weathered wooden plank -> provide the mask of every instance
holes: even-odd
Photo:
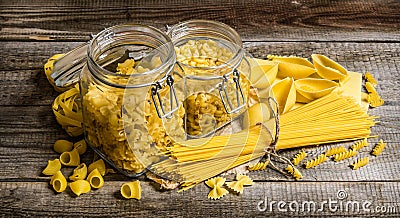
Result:
[[[123,199],[119,192],[120,187],[124,182],[118,182],[106,182],[104,187],[98,190],[92,191],[79,197],[74,197],[72,192],[68,190],[60,194],[55,194],[45,182],[0,182],[0,213],[6,216],[84,216],[92,217],[97,216],[106,216],[117,217],[134,216],[147,217],[151,216],[174,217],[237,217],[288,217],[317,217],[325,215],[331,216],[372,217],[398,217],[400,208],[400,204],[397,200],[400,189],[400,182],[330,182],[326,183],[304,182],[292,182],[256,183],[251,187],[246,187],[244,193],[240,195],[229,193],[224,198],[215,201],[207,199],[207,194],[210,189],[203,184],[199,185],[192,189],[182,193],[177,193],[173,191],[160,192],[147,182],[140,182],[143,190],[141,201]]]
[[[387,0],[383,1],[358,1],[354,0],[340,1],[247,1],[234,0],[216,1],[209,0],[180,2],[172,1],[98,1],[94,2],[74,1],[39,1],[35,3],[24,1],[14,1],[2,2],[0,7],[1,19],[0,40],[88,40],[90,33],[96,33],[102,29],[117,24],[133,22],[151,25],[164,30],[166,25],[172,25],[180,21],[191,19],[209,19],[224,22],[233,27],[240,33],[245,40],[293,41],[329,41],[360,40],[364,41],[379,40],[398,41],[400,33],[399,28],[399,2]]]

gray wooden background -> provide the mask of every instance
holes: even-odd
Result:
[[[343,216],[400,217],[400,91],[400,1],[375,0],[341,1],[304,1],[300,0],[286,1],[259,0],[239,1],[117,1],[50,0],[30,1],[26,0],[14,1],[2,0],[0,4],[0,216],[108,216],[225,217],[296,217]],[[50,106],[57,94],[48,83],[44,74],[43,65],[51,55],[67,51],[88,40],[90,33],[96,33],[107,27],[122,23],[133,22],[151,25],[161,29],[180,21],[197,18],[221,21],[235,28],[242,37],[246,49],[256,57],[265,58],[267,54],[309,56],[313,53],[321,53],[339,62],[349,70],[360,72],[371,71],[379,82],[377,89],[386,102],[384,106],[370,110],[371,114],[380,116],[380,123],[373,128],[373,133],[387,141],[387,148],[379,158],[370,157],[370,164],[354,172],[348,167],[354,159],[336,163],[330,161],[314,169],[302,170],[305,179],[298,181],[289,179],[270,169],[249,174],[256,182],[241,195],[229,194],[217,202],[207,199],[208,188],[203,183],[188,191],[181,193],[174,191],[158,191],[152,182],[142,179],[142,200],[125,200],[119,193],[120,185],[129,180],[118,174],[105,176],[106,183],[104,187],[77,198],[69,191],[59,194],[51,190],[48,184],[50,179],[39,174],[49,159],[57,158],[51,146],[58,139],[70,139],[57,123],[52,113]],[[313,202],[320,206],[329,201],[336,201],[332,209],[326,205],[320,210],[305,208],[291,211],[289,205],[294,207],[298,204]],[[345,207],[348,202],[370,203],[371,207],[356,209]],[[307,148],[311,153],[310,157],[314,157],[328,147]],[[371,139],[369,149],[362,150],[362,155],[366,156],[378,139]],[[280,152],[291,158],[299,149]],[[93,156],[90,150],[83,161],[89,164]]]

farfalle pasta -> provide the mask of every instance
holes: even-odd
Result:
[[[86,178],[88,172],[87,167],[85,163],[83,163],[79,164],[73,171],[73,174],[68,178],[73,181],[82,180]]]
[[[88,181],[84,180],[79,180],[69,183],[69,186],[71,190],[75,195],[80,196],[82,194],[88,193],[91,189],[90,183]]]
[[[51,178],[50,183],[55,191],[61,193],[59,192],[63,192],[66,189],[67,185],[67,181],[65,177],[64,176],[61,171],[57,171]]]
[[[60,163],[59,159],[55,159],[53,160],[48,160],[48,163],[46,167],[42,172],[42,174],[50,176],[51,175],[55,175],[59,170],[60,172],[61,167],[61,163]]]
[[[137,179],[136,181],[124,183],[121,187],[120,192],[123,197],[127,199],[135,198],[135,199],[139,200],[141,199],[141,195],[142,189],[139,181]]]
[[[64,152],[60,155],[60,159],[59,157],[61,163],[66,166],[78,166],[80,163],[80,156],[78,150],[74,149],[71,151]]]
[[[368,157],[364,157],[364,158],[359,159],[356,161],[351,165],[354,171],[355,170],[356,170],[368,164],[369,163],[369,159]]]
[[[229,191],[222,187],[227,179],[220,177],[215,177],[210,179],[205,182],[208,187],[212,188],[213,189],[209,192],[208,197],[210,199],[214,199],[214,200],[218,199],[222,197],[228,193],[228,192]]]
[[[307,156],[307,153],[303,150],[301,151],[295,155],[291,162],[296,166],[297,165]]]
[[[328,159],[325,154],[322,154],[320,155],[316,158],[312,160],[307,161],[305,164],[306,169],[312,168],[317,166],[324,162]]]
[[[279,111],[282,115],[283,114],[287,112],[295,105],[296,99],[296,90],[293,78],[291,78],[287,77],[287,78],[273,84],[271,88],[271,96],[273,96],[276,100],[279,106]]]
[[[253,182],[251,178],[246,175],[238,174],[236,176],[236,180],[238,181],[226,182],[227,187],[228,187],[234,191],[241,194],[243,193],[244,186],[249,186],[253,185]]]
[[[96,188],[97,189],[101,188],[104,184],[104,180],[101,174],[97,168],[92,171],[91,171],[87,177],[87,180],[90,184],[92,188]]]
[[[386,147],[386,143],[381,139],[379,141],[373,149],[373,151],[371,153],[372,155],[377,156],[381,154],[385,148]]]

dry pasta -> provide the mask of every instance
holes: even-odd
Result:
[[[378,93],[369,93],[367,97],[367,100],[370,106],[373,107],[378,107],[383,105],[384,104],[384,100],[380,97]]]
[[[311,62],[310,62],[305,58],[298,57],[292,56],[289,57],[272,55],[268,55],[267,58],[272,61],[278,63],[278,76],[282,78],[287,77],[291,77],[295,79],[298,79],[307,77],[316,72],[316,70]]]
[[[271,93],[270,95],[274,97],[276,100],[279,106],[279,112],[283,114],[287,112],[295,105],[296,99],[296,89],[293,78],[288,77],[284,79],[273,84],[271,88]]]
[[[333,147],[328,150],[324,152],[327,157],[328,157],[344,152],[347,150],[344,146],[340,146],[338,147]]]
[[[385,148],[386,147],[386,143],[381,139],[380,140],[373,149],[372,154],[372,155],[377,156],[381,154]]]
[[[238,174],[236,176],[236,180],[238,181],[226,182],[227,187],[228,187],[234,191],[241,194],[243,193],[244,186],[249,186],[253,185],[253,182],[251,178],[246,175]]]
[[[54,143],[53,148],[57,153],[62,154],[60,153],[71,151],[73,147],[73,143],[69,141],[65,140],[58,140]]]
[[[338,154],[334,155],[334,161],[336,162],[344,160],[352,157],[358,154],[359,153],[355,150],[350,149],[346,151]]]
[[[307,155],[307,153],[303,150],[301,151],[297,154],[296,154],[292,160],[292,162],[294,165],[298,165]]]
[[[101,175],[104,176],[106,172],[106,167],[104,161],[101,159],[98,160],[92,163],[88,166],[88,171],[89,173],[96,169],[98,169]]]
[[[82,180],[86,178],[87,174],[87,167],[85,163],[83,163],[79,164],[73,171],[73,174],[68,178],[73,181]]]
[[[354,143],[351,147],[352,150],[359,150],[369,145],[368,144],[367,138],[366,138],[362,140],[360,140]]]
[[[364,158],[359,159],[356,161],[351,165],[354,171],[355,170],[356,170],[368,164],[369,163],[369,159],[368,157],[364,157]]]
[[[289,172],[296,180],[300,180],[303,177],[301,173],[297,168],[292,166],[293,165],[288,165],[287,168],[284,169]]]
[[[87,145],[85,140],[83,139],[73,144],[74,149],[77,149],[80,155],[84,154],[85,153],[87,149]]]
[[[367,82],[365,83],[365,87],[367,91],[367,92],[372,93],[377,93],[377,92],[373,84],[369,82]]]
[[[104,184],[104,180],[98,169],[97,168],[90,172],[90,173],[87,178],[87,182],[88,180],[91,186],[92,187],[97,189],[102,187]]]
[[[64,176],[61,171],[59,171],[51,177],[50,184],[56,192],[62,192],[66,189],[67,185],[67,181],[65,177]]]
[[[48,59],[49,60],[45,63],[44,68],[45,74],[49,82],[54,88],[56,91],[61,92],[66,90],[70,88],[71,87],[62,88],[58,87],[55,85],[54,80],[51,76],[52,71],[53,73],[54,66],[54,62],[63,56],[65,55],[63,54],[56,54],[54,55]]]
[[[69,186],[71,190],[75,195],[80,196],[82,194],[88,193],[91,189],[91,187],[88,181],[84,180],[76,180],[78,181],[71,182],[69,185]]]
[[[342,66],[336,62],[329,58],[323,55],[319,54],[312,54],[312,58],[315,69],[316,68],[318,75],[322,77],[323,78],[330,80],[337,80],[341,83],[343,83],[349,78],[348,75],[347,70]]]
[[[59,159],[55,159],[53,160],[48,160],[48,163],[46,167],[42,172],[42,174],[50,176],[51,175],[55,175],[59,170],[60,172],[61,167],[61,163],[60,163]]]
[[[364,75],[365,80],[369,82],[373,85],[375,85],[373,86],[377,85],[377,81],[370,72],[367,71]]]
[[[123,197],[127,199],[129,199],[134,198],[139,200],[141,199],[141,195],[142,189],[139,181],[137,179],[136,181],[125,183],[121,186],[120,192]]]
[[[305,165],[307,169],[315,167],[324,162],[328,159],[325,154],[322,154],[320,155],[316,158],[312,160],[307,161]]]
[[[210,179],[205,182],[207,186],[208,186],[213,189],[209,192],[208,197],[209,199],[213,199],[215,200],[220,198],[227,194],[229,192],[224,188],[222,187],[227,179],[220,177],[215,177]]]
[[[60,155],[60,159],[59,157],[61,163],[66,166],[78,166],[80,163],[80,158],[78,150],[74,149],[71,151],[64,152]]]
[[[269,163],[269,161],[264,161],[266,162],[259,162],[253,165],[249,165],[248,168],[249,171],[260,171],[265,170]]]

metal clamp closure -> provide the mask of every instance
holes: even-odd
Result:
[[[242,88],[239,82],[240,78],[240,72],[236,69],[235,69],[229,73],[222,76],[222,81],[219,85],[218,90],[219,88],[219,94],[226,112],[229,114],[236,113],[242,109],[246,104],[245,96],[244,96]],[[231,74],[233,82],[234,80],[235,86],[236,101],[237,105],[235,106],[233,105],[231,100],[226,89],[226,87],[225,83],[227,83]]]
[[[170,75],[167,76],[167,77],[161,80],[156,82],[152,85],[151,92],[151,97],[155,107],[157,114],[160,118],[172,118],[172,114],[176,111],[177,111],[180,105],[178,100],[174,86],[174,78]],[[169,86],[169,92],[170,110],[168,111],[165,110],[165,106],[162,101],[161,97],[160,92],[165,86]]]

